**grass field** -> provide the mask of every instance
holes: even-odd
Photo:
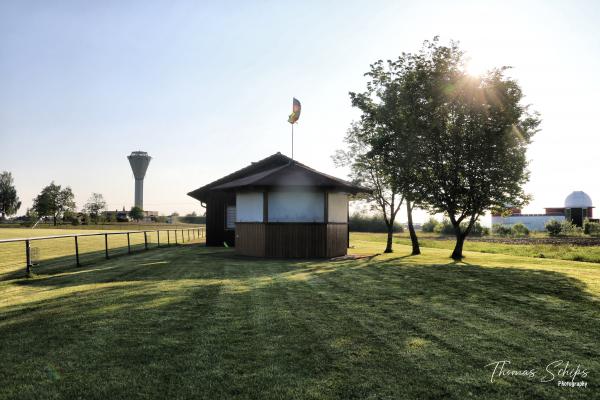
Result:
[[[127,235],[114,235],[118,230],[103,231],[99,230],[84,230],[12,228],[2,228],[0,232],[0,239],[29,238],[57,235],[87,234],[108,232],[109,256],[114,256],[128,253]],[[75,243],[73,237],[31,241],[31,246],[37,254],[39,265],[36,269],[42,272],[56,266],[70,265],[75,263]],[[26,264],[25,248],[23,242],[14,242],[12,243],[0,243],[0,279],[5,279],[15,275],[22,275]],[[84,264],[96,262],[105,258],[105,241],[104,236],[85,236],[78,238],[80,262]],[[135,251],[145,249],[144,233],[134,233],[129,235],[131,250]],[[171,243],[175,243],[175,233],[163,231],[160,235],[161,244],[166,244],[169,238]],[[156,247],[159,239],[157,232],[147,232],[147,239],[150,247]],[[182,234],[181,229],[177,233],[178,241],[181,242]],[[188,232],[184,229],[184,239],[188,242]],[[159,229],[175,229],[172,227],[162,227]]]
[[[553,399],[598,398],[600,382],[600,266],[594,264],[468,252],[464,263],[450,262],[448,249],[423,248],[423,255],[410,258],[408,246],[398,245],[394,254],[347,261],[258,260],[236,257],[230,249],[217,249],[192,244],[107,260],[79,268],[57,268],[30,280],[20,279],[0,282],[0,398],[30,399],[41,398],[132,399],[140,398],[349,399]],[[588,371],[587,388],[557,388],[558,375],[553,381],[542,383],[546,365],[557,360],[569,361],[571,369],[579,364]],[[511,369],[537,369],[534,378],[519,376],[496,377],[492,384],[490,362],[511,360]],[[383,242],[353,234],[354,253],[369,254],[382,251]]]
[[[600,246],[580,246],[569,244],[511,244],[471,241],[467,238],[464,247],[465,250],[496,254],[504,254],[529,257],[542,258],[548,258],[577,261],[600,263]],[[426,247],[445,249],[453,249],[455,244],[454,238],[445,238],[440,240],[439,235],[435,234],[429,234],[418,232],[420,244]],[[371,241],[382,241],[385,234],[356,233],[357,237],[362,240]],[[398,244],[410,245],[410,239],[408,233],[396,234],[394,242]]]

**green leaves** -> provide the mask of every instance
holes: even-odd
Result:
[[[3,218],[8,215],[8,216],[16,214],[21,205],[19,198],[18,198],[12,175],[10,172],[4,171],[0,175],[0,213]]]
[[[527,167],[526,150],[540,123],[539,115],[529,112],[528,106],[521,104],[523,93],[517,82],[505,75],[509,67],[494,68],[481,76],[470,76],[465,69],[465,57],[455,41],[444,47],[436,36],[432,41],[426,41],[418,53],[403,53],[398,59],[385,63],[380,60],[371,65],[371,70],[366,75],[369,79],[365,93],[350,93],[352,105],[362,110],[361,121],[363,128],[360,138],[368,149],[367,156],[372,159],[380,159],[383,173],[394,188],[421,207],[436,213],[447,213],[459,236],[462,231],[459,227],[464,220],[468,222],[464,235],[468,234],[475,221],[487,210],[502,208],[507,203],[520,207],[530,199],[523,191],[523,185],[529,178]]]
[[[53,181],[51,184],[43,188],[41,193],[34,199],[33,207],[39,216],[53,216],[55,221],[59,217],[66,211],[73,211],[75,208],[74,195],[71,188],[67,186],[63,190],[61,185],[56,185]]]

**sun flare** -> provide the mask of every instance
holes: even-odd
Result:
[[[474,59],[472,58],[468,60],[469,61],[465,64],[465,68],[466,72],[470,75],[477,76],[483,75],[490,69],[489,65],[488,65],[481,60],[479,59]]]

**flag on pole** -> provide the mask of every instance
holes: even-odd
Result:
[[[295,98],[293,98],[293,108],[292,112],[289,116],[288,121],[291,125],[297,122],[300,116],[301,110],[301,103]]]

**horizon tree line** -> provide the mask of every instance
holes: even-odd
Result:
[[[49,185],[45,186],[39,194],[34,198],[32,207],[26,210],[26,215],[31,219],[50,217],[54,225],[57,225],[59,220],[67,220],[72,221],[78,218],[73,192],[70,186],[63,187],[52,181]],[[7,217],[16,215],[21,205],[11,172],[3,171],[0,175],[0,218],[5,221]],[[91,222],[95,224],[102,222],[110,222],[110,217],[107,213],[107,204],[102,194],[93,192],[81,210],[81,214]],[[135,221],[141,221],[144,217],[144,210],[134,205],[126,214]],[[196,212],[185,215],[195,217]],[[173,215],[179,215],[175,211]]]

